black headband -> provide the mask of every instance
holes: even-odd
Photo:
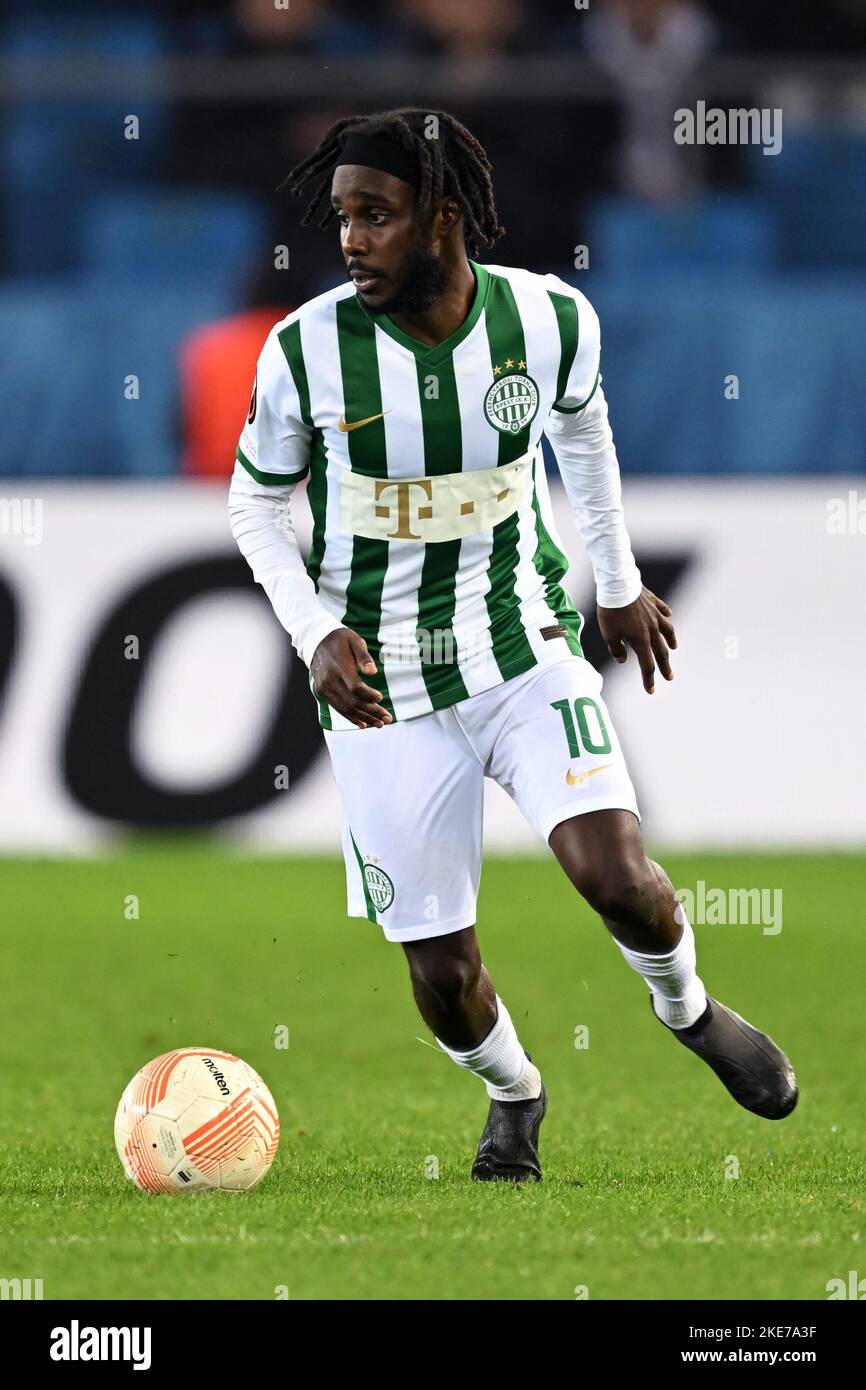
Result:
[[[340,153],[337,166],[348,164],[370,167],[393,175],[418,188],[422,182],[418,159],[414,151],[408,149],[387,133],[371,134],[353,132],[348,135]]]

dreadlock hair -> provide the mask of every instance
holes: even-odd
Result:
[[[430,218],[442,199],[451,196],[462,211],[467,254],[473,258],[492,246],[504,232],[496,210],[491,175],[491,164],[481,144],[462,123],[446,112],[407,107],[340,119],[329,128],[313,153],[294,167],[279,188],[299,197],[306,187],[313,183],[312,195],[301,221],[308,226],[325,207],[317,225],[325,228],[334,215],[329,196],[332,176],[346,139],[350,134],[389,135],[417,156],[421,177],[417,206],[422,220]],[[438,138],[429,138],[424,131],[431,116],[438,119]]]

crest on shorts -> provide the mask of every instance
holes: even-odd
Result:
[[[363,874],[370,897],[376,910],[382,912],[386,910],[393,902],[395,895],[394,885],[388,874],[374,863],[364,863]]]
[[[502,369],[495,366],[494,371],[497,377],[488,389],[484,398],[484,412],[488,421],[495,429],[507,433],[517,433],[531,422],[538,410],[539,394],[535,381],[523,371],[511,372],[503,376],[497,375]],[[514,364],[508,358],[506,367]]]

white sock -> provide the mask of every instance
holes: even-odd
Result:
[[[698,1020],[706,1008],[707,1001],[705,988],[696,973],[696,946],[693,930],[680,906],[677,912],[683,923],[681,938],[673,951],[662,955],[636,952],[617,942],[623,955],[630,966],[643,977],[652,992],[654,1009],[660,1020],[675,1029],[686,1028]]]
[[[493,1099],[505,1101],[535,1099],[541,1094],[541,1076],[534,1064],[529,1061],[520,1043],[510,1016],[498,994],[496,1000],[498,1012],[493,1028],[477,1047],[467,1052],[459,1052],[451,1049],[437,1039],[439,1046],[460,1066],[483,1079],[489,1096]]]

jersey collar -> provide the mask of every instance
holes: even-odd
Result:
[[[400,345],[409,350],[419,359],[428,364],[433,364],[449,356],[474,328],[485,306],[489,291],[491,278],[487,269],[482,265],[471,260],[469,264],[476,280],[476,293],[467,317],[454,333],[440,343],[433,345],[424,344],[407,334],[393,323],[386,313],[372,314],[363,303],[360,295],[356,295],[357,302],[374,324]]]

